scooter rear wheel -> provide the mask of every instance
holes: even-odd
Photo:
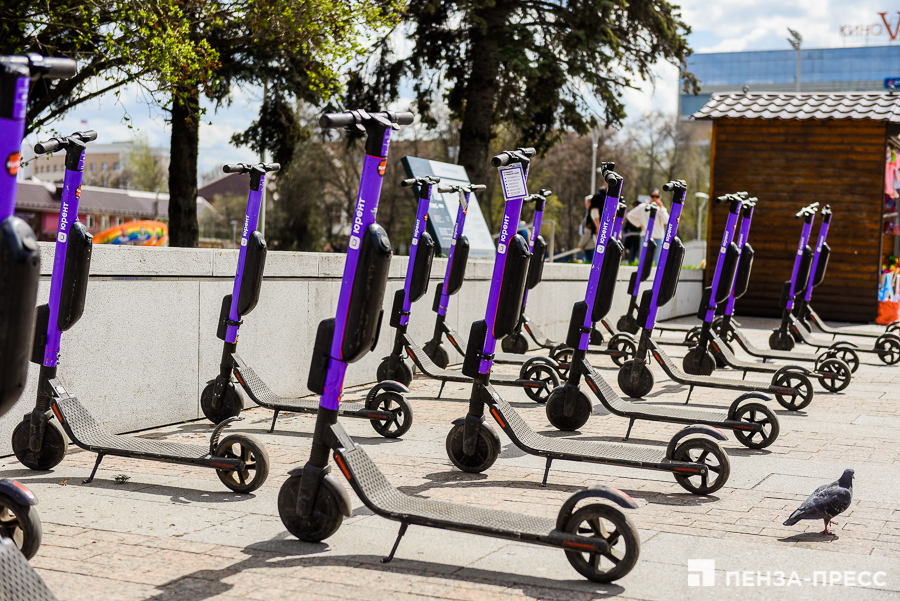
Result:
[[[900,362],[900,342],[893,336],[883,335],[877,339],[874,347],[880,360],[887,365],[894,365]]]
[[[524,387],[526,395],[532,400],[540,404],[546,403],[551,393],[560,383],[559,377],[554,369],[549,365],[541,363],[536,363],[527,367],[520,375],[520,379],[529,380],[533,380],[542,383],[542,387],[536,387],[528,386]]]
[[[727,481],[730,475],[730,462],[727,455],[718,443],[707,438],[689,438],[683,442],[675,449],[673,456],[674,461],[704,464],[710,473],[706,475],[695,475],[691,476],[675,473],[675,479],[684,489],[696,495],[709,495],[721,489]],[[694,480],[699,478],[699,483]]]
[[[448,456],[452,463],[459,469],[468,473],[480,473],[485,471],[493,465],[500,453],[501,443],[498,434],[488,425],[482,423],[479,428],[474,453],[470,455],[466,455],[463,450],[464,424],[455,425],[448,434],[445,445]]]
[[[700,339],[701,331],[701,326],[695,326],[688,331],[685,336],[684,342],[690,346],[698,344]]]
[[[383,391],[366,403],[366,408],[371,410],[390,411],[393,417],[389,420],[372,419],[370,423],[375,431],[386,438],[396,438],[401,436],[409,430],[413,421],[413,412],[411,407],[402,395],[393,391]]]
[[[593,406],[585,393],[580,390],[571,392],[575,395],[571,415],[566,416],[564,411],[566,402],[566,386],[559,386],[553,390],[547,401],[545,409],[548,420],[556,429],[563,431],[575,431],[581,428],[588,420],[593,412]]]
[[[604,504],[592,504],[579,509],[570,517],[565,526],[565,532],[589,538],[603,538],[610,546],[608,553],[602,554],[566,550],[566,556],[573,568],[586,578],[594,582],[607,583],[621,578],[630,572],[636,564],[640,553],[640,545],[637,528],[627,516],[617,509]]]
[[[29,448],[31,414],[29,414],[15,427],[12,438],[12,445],[15,456],[27,468],[40,471],[49,470],[60,464],[66,456],[68,443],[67,437],[61,425],[54,418],[47,421],[41,447],[36,453]]]
[[[776,375],[772,383],[774,386],[782,386],[792,388],[797,390],[797,396],[776,393],[775,396],[781,406],[791,411],[798,411],[804,409],[812,402],[814,393],[811,381],[805,374],[797,372],[789,371]]]
[[[36,553],[40,546],[42,538],[42,525],[36,508],[32,506],[21,505],[8,496],[0,494],[0,535],[13,541],[25,558],[30,560]]]
[[[641,366],[638,382],[632,386],[631,377],[632,366],[635,360],[629,360],[623,364],[619,370],[617,380],[619,387],[626,396],[630,398],[641,398],[650,392],[654,385],[654,377],[652,372],[646,364]]]
[[[501,347],[504,352],[514,354],[525,354],[528,349],[528,342],[524,336],[520,333],[518,334],[512,334],[504,337],[501,343]]]
[[[267,478],[269,470],[269,460],[266,450],[260,441],[253,436],[241,434],[232,434],[225,437],[217,446],[215,456],[233,459],[241,459],[245,465],[244,470],[230,470],[216,469],[219,478],[226,487],[235,492],[245,494],[255,491],[263,485]]]
[[[701,351],[699,347],[694,347],[684,357],[682,366],[685,372],[692,375],[709,376],[714,372],[716,365],[716,361],[710,351]]]
[[[423,348],[424,351],[435,364],[442,369],[446,369],[449,364],[449,354],[447,350],[441,342],[434,344],[435,340],[430,340]]]
[[[822,362],[828,359],[833,358],[841,360],[848,365],[852,373],[856,373],[860,364],[859,356],[855,350],[851,348],[841,347],[836,348],[830,348],[822,354],[817,357],[815,366],[815,370],[818,370]]]
[[[611,358],[616,365],[620,367],[636,356],[637,348],[633,339],[627,335],[617,334],[611,338],[608,346],[608,350]]]
[[[291,475],[281,488],[278,497],[278,511],[283,524],[289,532],[303,542],[319,542],[328,538],[337,532],[341,525],[344,517],[337,494],[332,489],[327,479],[323,479],[319,487],[310,515],[305,519],[297,513],[297,501],[300,491],[301,475]]]
[[[234,383],[230,382],[226,385],[218,408],[213,407],[213,401],[215,385],[215,381],[213,380],[208,382],[201,395],[201,409],[205,417],[211,422],[215,424],[219,424],[227,418],[239,416],[244,407],[243,393],[235,387]]]
[[[550,354],[550,358],[556,361],[559,365],[559,374],[563,377],[567,377],[574,355],[574,350],[564,344],[560,344],[553,348]]]
[[[763,425],[760,433],[752,432],[748,433],[742,430],[734,430],[735,436],[740,443],[749,448],[758,450],[770,446],[779,435],[780,428],[776,415],[763,405],[758,403],[749,403],[740,406],[735,412],[731,419],[738,421],[743,421]]]
[[[795,345],[793,337],[788,333],[783,333],[776,329],[769,337],[769,346],[771,350],[789,351],[793,349]]]
[[[848,365],[844,362],[838,359],[832,358],[828,358],[818,364],[817,374],[827,374],[832,377],[819,376],[819,384],[828,391],[834,393],[842,391],[848,387],[851,381],[851,371]]]

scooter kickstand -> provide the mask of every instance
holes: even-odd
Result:
[[[631,417],[629,424],[624,440],[628,440],[630,436],[630,433],[632,429],[635,419]]]
[[[386,557],[381,559],[381,563],[389,563],[393,558],[398,548],[400,542],[402,538],[405,534],[407,530],[408,526],[408,522],[401,522],[401,526],[399,530],[398,535],[391,550],[389,555]]]
[[[101,452],[97,454],[97,458],[92,471],[88,479],[82,481],[83,484],[90,484],[93,480],[101,462],[105,454]]]
[[[547,457],[543,478],[541,485],[542,487],[546,487],[547,482],[549,473],[553,459],[551,457]]]
[[[442,381],[440,389],[438,394],[436,398],[440,400],[441,396],[443,390],[446,383],[446,380],[445,380],[443,381]]]
[[[280,411],[277,408],[274,412],[273,418],[270,426],[269,433],[273,433],[275,425]]]
[[[689,389],[689,392],[687,396],[686,400],[684,404],[687,405],[689,402],[691,395],[693,391],[694,387],[692,384]]]

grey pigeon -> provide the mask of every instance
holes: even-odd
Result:
[[[785,526],[791,526],[801,520],[820,519],[824,520],[825,528],[822,534],[834,534],[828,530],[829,524],[835,524],[831,519],[848,509],[852,500],[852,481],[854,474],[854,470],[846,469],[838,481],[818,487],[784,523]]]

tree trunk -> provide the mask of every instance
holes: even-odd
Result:
[[[199,99],[197,90],[193,89],[183,98],[174,98],[172,105],[172,125],[169,173],[169,246],[174,247],[197,247],[199,240],[199,228],[197,216],[197,198],[198,194],[197,177],[199,135]]]
[[[460,142],[458,163],[465,167],[471,182],[477,184],[485,184],[489,166],[488,159],[497,97],[500,85],[498,79],[500,64],[496,56],[501,44],[501,30],[506,24],[512,7],[502,0],[498,0],[494,5],[477,11],[477,15],[484,20],[485,25],[483,30],[476,25],[470,29],[472,68],[466,87],[465,97],[466,105],[460,132]],[[492,227],[492,211],[483,211],[490,227]]]

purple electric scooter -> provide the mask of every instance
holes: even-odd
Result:
[[[250,188],[233,291],[223,298],[216,336],[224,342],[219,376],[208,382],[201,395],[201,408],[205,416],[214,423],[239,415],[243,408],[242,394],[232,381],[233,376],[253,402],[274,412],[269,432],[273,431],[280,412],[317,413],[318,401],[313,397],[282,397],[273,392],[253,369],[236,352],[241,321],[257,306],[263,277],[267,250],[265,242],[257,227],[266,172],[275,172],[281,167],[277,164],[237,164],[224,165],[225,173],[250,173]],[[401,394],[380,394],[377,403],[373,396],[364,403],[345,403],[340,406],[340,416],[368,419],[377,433],[389,438],[402,436],[412,425],[413,414],[411,408]],[[384,387],[386,393],[394,386],[397,392],[409,391],[406,387],[395,383],[386,383]]]
[[[208,447],[159,441],[110,433],[98,423],[76,397],[71,396],[58,377],[57,371],[62,333],[74,326],[83,314],[92,252],[92,237],[86,226],[77,220],[83,174],[86,143],[96,139],[96,132],[88,131],[51,139],[35,146],[35,153],[44,154],[65,150],[65,169],[49,303],[38,308],[31,361],[41,365],[35,408],[14,428],[12,446],[17,459],[31,470],[49,470],[59,464],[66,455],[69,436],[81,448],[97,454],[97,459],[87,483],[92,481],[103,458],[108,455],[213,468],[224,485],[235,492],[248,493],[260,488],[268,474],[268,457],[262,444],[252,436],[232,433],[219,441],[223,430],[235,417],[224,421],[214,429]]]
[[[628,293],[630,297],[628,311],[617,321],[617,327],[619,331],[636,335],[640,329],[635,315],[638,305],[640,283],[646,281],[650,274],[657,244],[652,237],[652,233],[658,209],[654,203],[646,203],[645,208],[649,213],[648,224],[646,228],[639,256],[637,269],[631,276],[628,287]]]
[[[40,276],[40,253],[34,233],[25,221],[15,216],[17,178],[21,163],[20,151],[25,127],[29,86],[36,80],[66,79],[76,74],[75,60],[29,56],[0,56],[0,157],[3,161],[3,168],[0,172],[0,415],[6,414],[19,399],[26,385],[28,362],[34,334],[33,325],[38,284]],[[12,600],[56,599],[25,560],[34,556],[39,549],[42,537],[42,524],[36,508],[37,498],[26,486],[2,477],[0,484],[0,597]]]
[[[574,493],[563,505],[555,521],[476,506],[449,503],[406,494],[393,487],[363,449],[353,441],[337,421],[346,368],[375,347],[381,320],[383,300],[392,252],[387,233],[375,221],[383,176],[378,172],[387,155],[392,130],[413,120],[412,114],[349,112],[323,115],[321,123],[324,128],[361,127],[367,131],[366,151],[351,238],[335,318],[322,321],[318,328],[308,387],[322,394],[309,459],[303,467],[294,469],[278,494],[278,510],[283,523],[290,533],[305,542],[319,542],[335,534],[351,511],[349,495],[330,472],[329,452],[360,500],[375,514],[400,523],[399,535],[384,562],[391,561],[409,525],[414,525],[473,534],[564,549],[572,566],[585,577],[598,582],[610,582],[627,574],[635,565],[640,551],[637,530],[629,518],[612,504],[627,508],[636,508],[634,501],[616,489],[597,487]],[[578,504],[587,499],[604,499],[612,503]]]

